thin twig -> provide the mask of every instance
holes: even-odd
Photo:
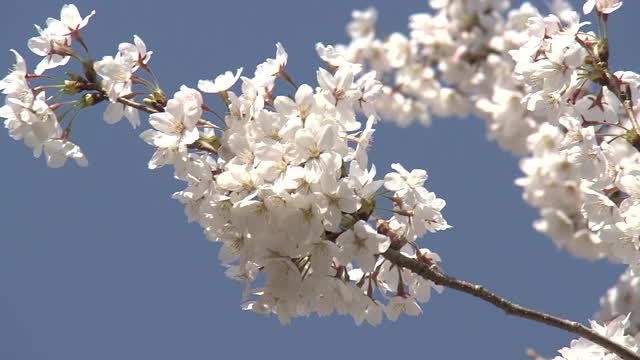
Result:
[[[123,97],[120,97],[116,100],[120,103],[142,111],[146,112],[150,114],[156,113],[159,111],[158,110],[151,108],[148,107],[142,104],[137,103],[133,101]]]
[[[512,302],[484,288],[483,286],[456,279],[432,268],[416,259],[410,258],[395,250],[390,249],[382,254],[386,259],[397,265],[408,269],[427,280],[452,289],[463,292],[486,301],[503,310],[506,314],[531,320],[551,326],[580,336],[611,351],[626,360],[640,360],[640,356],[636,354],[631,350],[601,335],[577,322],[564,319],[539,311],[527,308]]]

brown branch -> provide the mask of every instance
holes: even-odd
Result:
[[[640,360],[640,356],[629,349],[601,335],[577,322],[564,319],[539,311],[524,307],[514,303],[486,289],[482,286],[454,278],[434,269],[416,259],[410,258],[395,250],[390,249],[382,254],[386,259],[399,266],[410,270],[420,276],[435,283],[473,296],[490,303],[498,308],[503,310],[506,314],[531,320],[551,326],[580,336],[611,351],[626,360]]]
[[[124,97],[118,97],[117,102],[148,113],[151,114],[159,112],[158,110],[151,108],[139,103],[137,103]]]
[[[119,97],[117,100],[118,102],[127,106],[146,112],[150,114],[158,113],[159,111],[128,99],[125,97]],[[217,149],[213,146],[207,142],[201,139],[197,139],[194,143],[188,145],[188,148],[208,152],[213,154],[217,154]],[[203,122],[208,124],[207,120],[199,119],[198,122],[201,123]]]

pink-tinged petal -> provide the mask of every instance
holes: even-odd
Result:
[[[623,3],[621,0],[620,2],[613,4],[609,5],[601,10],[602,13],[605,14],[609,14],[615,11],[620,8],[623,4]]]
[[[167,112],[162,112],[164,113],[159,113],[151,114],[149,118],[149,123],[157,130],[167,134],[176,134],[176,126],[177,122],[172,114]]]
[[[184,115],[184,106],[182,102],[177,100],[175,98],[170,100],[169,100],[166,107],[165,108],[166,113],[170,114],[174,118],[173,122],[176,123],[180,122],[180,119],[182,119]]]

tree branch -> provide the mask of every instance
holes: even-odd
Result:
[[[158,110],[151,108],[148,107],[142,104],[137,103],[124,97],[118,97],[117,102],[148,113],[151,114],[156,113],[159,111]]]
[[[506,314],[531,320],[551,326],[578,335],[603,347],[626,360],[640,360],[640,356],[629,349],[601,335],[577,322],[564,319],[539,311],[527,308],[512,302],[486,289],[482,286],[454,278],[434,269],[416,259],[410,258],[395,250],[390,249],[382,254],[385,258],[398,266],[408,269],[420,276],[435,283],[479,298],[503,310]]]

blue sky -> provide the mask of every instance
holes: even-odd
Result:
[[[101,110],[82,113],[74,128],[75,138],[89,158],[90,167],[81,169],[71,164],[62,169],[48,169],[42,159],[33,159],[28,148],[0,134],[0,160],[3,165],[0,193],[0,359],[22,360],[129,359],[211,359],[288,358],[323,359],[408,357],[446,359],[480,358],[525,359],[526,347],[550,356],[573,337],[569,334],[508,316],[474,298],[447,290],[424,306],[424,316],[383,323],[380,327],[355,326],[350,318],[336,316],[295,319],[290,326],[281,326],[275,317],[264,317],[240,310],[241,285],[226,279],[217,260],[218,245],[207,241],[196,224],[187,224],[181,205],[170,197],[179,187],[167,169],[153,172],[145,167],[152,151],[125,122],[110,127],[102,121]],[[551,241],[530,228],[537,211],[527,206],[513,180],[520,175],[516,159],[485,140],[484,124],[476,118],[462,119],[436,119],[431,129],[414,126],[403,130],[386,123],[379,127],[370,158],[382,172],[399,160],[408,168],[426,168],[430,176],[426,186],[448,201],[444,213],[453,229],[424,238],[421,243],[442,255],[444,269],[456,277],[478,282],[519,303],[584,322],[598,309],[598,298],[617,278],[623,268],[603,262],[592,263],[574,258],[556,249]],[[182,83],[194,87],[197,81],[243,65],[248,70],[274,54],[276,41],[283,42],[289,54],[288,72],[298,81],[315,85],[315,70],[320,63],[315,55],[313,44],[346,42],[344,28],[352,9],[374,6],[380,10],[380,28],[385,32],[406,31],[408,14],[426,11],[426,0],[282,1],[110,1],[77,1],[82,15],[95,8],[97,14],[83,35],[95,56],[114,55],[118,44],[138,33],[154,53],[151,63],[167,93],[172,94]],[[4,2],[0,31],[0,64],[8,69],[14,61],[9,47],[24,53],[32,70],[37,61],[26,49],[26,40],[35,34],[34,23],[43,25],[47,16],[57,17],[64,1],[25,0]],[[627,45],[640,4],[629,0],[611,20],[613,67],[631,70],[639,51]]]

